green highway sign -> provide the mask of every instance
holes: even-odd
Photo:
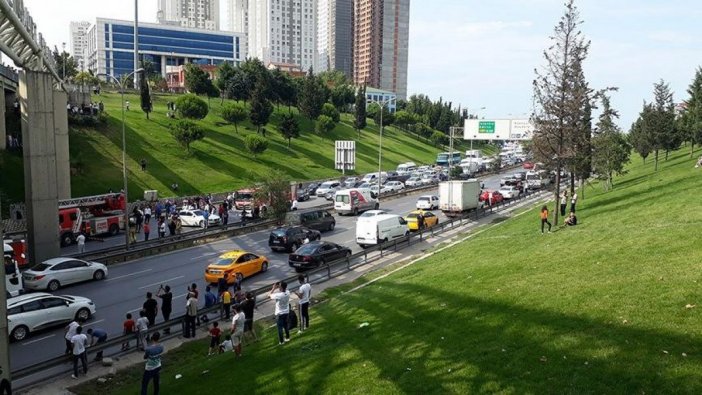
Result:
[[[495,121],[480,121],[479,124],[479,128],[478,133],[485,134],[494,134],[495,132]]]

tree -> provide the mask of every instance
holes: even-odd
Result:
[[[343,112],[347,109],[349,105],[353,104],[355,99],[354,88],[350,85],[345,84],[343,85],[334,86],[331,90],[330,99],[332,103],[338,111]]]
[[[340,114],[333,104],[329,103],[324,103],[323,108],[322,106],[321,114],[329,117],[334,120],[335,124],[336,123],[340,122]]]
[[[294,115],[290,113],[283,115],[281,123],[279,129],[284,138],[288,140],[288,148],[290,148],[292,138],[299,138],[300,134],[300,129],[299,124],[297,120]]]
[[[355,106],[355,114],[353,126],[357,130],[360,138],[360,131],[367,126],[367,116],[366,99],[365,86],[361,86],[358,90],[356,94],[354,108]]]
[[[257,127],[257,132],[261,133],[261,127],[267,124],[273,111],[273,107],[269,100],[264,96],[263,89],[259,87],[260,88],[255,89],[251,98],[251,106],[249,116],[252,124]]]
[[[423,137],[427,140],[433,134],[433,130],[426,125],[425,123],[419,122],[413,126],[414,131],[417,135],[419,138],[419,136]]]
[[[208,74],[195,64],[189,63],[184,66],[184,74],[185,86],[188,91],[196,95],[205,95],[212,91],[213,84]]]
[[[431,135],[429,139],[434,145],[438,147],[442,145],[445,145],[448,141],[448,136],[444,133],[440,131],[434,131]]]
[[[291,106],[295,104],[297,99],[297,90],[296,85],[292,78],[288,74],[284,73],[278,69],[274,69],[271,74],[271,81],[273,94],[275,102],[280,105],[284,105],[288,107],[289,113],[291,110]]]
[[[238,123],[244,121],[248,117],[248,113],[246,108],[243,104],[237,103],[227,103],[222,106],[221,111],[221,117],[227,122],[235,126],[235,131],[238,135]]]
[[[533,139],[534,154],[537,160],[556,170],[556,183],[554,195],[555,205],[557,205],[560,193],[561,171],[569,159],[574,157],[576,136],[584,132],[583,121],[586,117],[588,103],[591,102],[591,93],[582,70],[582,65],[588,54],[589,46],[578,27],[582,24],[579,12],[574,4],[574,0],[568,0],[565,5],[566,9],[559,22],[555,27],[551,45],[544,53],[546,65],[541,71],[535,70],[536,77],[533,83],[535,107],[533,117],[536,129]],[[558,210],[554,210],[554,222],[558,223]]]
[[[315,127],[315,132],[324,137],[336,127],[336,124],[333,119],[325,115],[320,115],[317,119]]]
[[[252,90],[252,82],[248,80],[247,75],[239,68],[234,68],[232,76],[226,81],[225,87],[224,96],[229,99],[246,101],[250,99],[250,95]]]
[[[284,220],[291,204],[289,196],[290,190],[290,180],[284,178],[277,172],[270,172],[260,183],[256,191],[254,196],[256,200],[266,202],[267,206],[266,217],[277,220],[280,224]]]
[[[687,140],[691,143],[690,158],[693,154],[695,144],[702,144],[702,66],[696,70],[695,76],[687,91],[690,97],[685,103],[686,107],[681,117],[681,129],[684,130]]]
[[[149,113],[153,110],[153,106],[151,96],[148,80],[145,78],[139,78],[140,92],[140,104],[143,111],[146,115],[146,118],[149,119]]]
[[[81,71],[83,72],[79,72],[74,78],[74,81],[78,84],[91,86],[98,85],[100,82],[99,78],[96,77],[89,72],[85,71]]]
[[[668,84],[662,80],[654,84],[654,99],[651,110],[644,119],[644,126],[650,133],[652,137],[654,158],[654,170],[658,171],[659,151],[664,150],[674,149],[680,144],[678,136],[676,136],[675,115],[673,99],[673,95]]]
[[[395,123],[407,132],[409,125],[413,125],[417,123],[418,119],[417,115],[408,112],[403,110],[395,112]]]
[[[184,147],[185,147],[188,153],[190,152],[190,146],[192,142],[200,140],[204,138],[204,130],[191,120],[184,119],[176,121],[174,125],[172,125],[172,133],[176,140]]]
[[[600,179],[604,180],[604,187],[605,191],[609,190],[613,188],[613,174],[625,174],[625,165],[629,162],[631,147],[623,134],[614,121],[619,117],[618,113],[611,107],[610,98],[605,94],[601,94],[600,98],[602,105],[602,112],[598,120],[597,127],[597,132],[592,139],[593,155],[593,166]]]
[[[382,106],[382,126],[388,126],[394,123],[395,119],[394,113],[390,112],[387,106]],[[381,121],[380,116],[381,112],[380,110],[380,106],[374,103],[371,107],[373,107],[373,118],[376,125],[380,126]]]
[[[352,81],[340,70],[330,70],[319,73],[318,78],[327,86],[333,87],[337,87],[345,85],[351,85]]]
[[[649,114],[652,108],[649,104],[644,103],[643,109],[638,118],[632,125],[628,137],[628,141],[634,150],[642,157],[644,164],[645,164],[646,159],[653,149],[653,138],[647,127],[645,127],[645,121],[644,120],[651,116]]]
[[[216,70],[214,85],[220,92],[222,101],[220,102],[224,103],[224,99],[227,93],[228,84],[233,80],[236,73],[234,68],[229,62],[225,61],[218,66]]]
[[[182,118],[195,119],[197,120],[204,119],[207,115],[209,111],[207,103],[205,101],[193,94],[186,94],[177,98],[175,102],[177,112]]]
[[[78,66],[73,56],[65,51],[59,52],[57,47],[55,45],[52,55],[56,64],[56,70],[59,76],[63,80],[68,80],[77,75],[78,73]],[[65,75],[63,74],[65,69]]]
[[[328,97],[328,89],[319,78],[314,75],[311,67],[307,75],[304,79],[298,96],[298,107],[301,113],[308,118],[313,120],[318,118],[321,114],[322,108]]]
[[[251,134],[246,136],[245,141],[245,145],[248,151],[252,153],[255,158],[260,154],[266,151],[268,147],[268,140],[265,138],[257,134]]]

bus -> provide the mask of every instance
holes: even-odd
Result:
[[[454,166],[458,166],[462,159],[460,152],[454,152],[451,154],[447,152],[442,152],[437,155],[436,165],[444,167],[448,167],[450,163],[450,165]]]

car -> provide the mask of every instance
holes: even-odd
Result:
[[[483,202],[484,205],[489,206],[495,205],[495,204],[503,202],[504,197],[499,191],[495,191],[485,190],[481,194],[478,201]]]
[[[345,188],[352,188],[356,186],[360,181],[360,178],[356,177],[349,177],[345,179],[343,184]]]
[[[533,170],[535,166],[533,162],[529,161],[524,161],[522,164],[522,168],[526,170]]]
[[[403,183],[399,181],[389,181],[384,184],[384,188],[386,188],[393,192],[398,192],[404,189],[405,187]]]
[[[509,183],[513,182],[518,181],[515,177],[514,175],[509,175],[500,179],[500,186],[508,185]]]
[[[284,250],[292,252],[298,249],[301,245],[305,244],[305,240],[309,241],[320,240],[321,238],[321,231],[309,229],[301,226],[290,226],[288,227],[280,227],[273,230],[270,234],[268,244],[272,251]]]
[[[424,176],[423,174],[421,181],[424,185],[428,185],[435,184],[439,182],[439,177],[435,174],[425,174]]]
[[[320,208],[310,208],[312,209],[298,210],[286,214],[285,223],[287,225],[295,225],[304,226],[304,227],[317,230],[321,232],[326,231],[333,231],[335,227],[336,223],[334,216],[328,210]]]
[[[339,188],[334,188],[336,189],[329,190],[324,196],[325,200],[332,201],[334,202],[336,193],[341,189]]]
[[[219,256],[216,262],[209,264],[205,271],[205,281],[208,283],[217,283],[219,279],[223,277],[225,273],[228,274],[228,280],[229,284],[233,284],[239,274],[242,278],[246,278],[258,273],[262,273],[268,271],[268,259],[264,256],[255,254],[241,250],[233,250]]]
[[[61,296],[40,292],[21,295],[7,300],[8,333],[13,341],[21,341],[25,339],[33,332],[62,325],[73,320],[87,320],[96,313],[96,307],[90,299],[78,296],[61,295]]]
[[[520,189],[518,188],[519,187],[506,185],[501,188],[500,188],[499,192],[504,198],[505,199],[510,199],[517,198],[521,193]]]
[[[513,175],[515,179],[520,180],[525,180],[526,178],[526,172],[520,171],[521,172],[517,172]]]
[[[367,182],[363,182],[356,188],[359,189],[370,189],[374,184],[369,183]]]
[[[181,209],[178,213],[178,215],[181,220],[182,226],[206,228],[205,215],[205,211],[201,210]],[[221,218],[216,214],[209,214],[207,222],[208,226],[216,226],[221,224]]]
[[[419,197],[416,203],[416,208],[419,210],[433,210],[439,208],[439,197],[434,195],[425,195]]]
[[[317,197],[324,197],[329,191],[334,190],[338,190],[340,187],[341,183],[338,181],[327,181],[323,183],[316,189],[315,193]]]
[[[406,223],[407,221],[407,228],[412,231],[415,231],[423,229],[430,228],[437,225],[439,221],[438,217],[429,211],[419,210],[410,212],[405,218]]]
[[[297,190],[297,199],[295,199],[299,202],[307,201],[310,199],[310,195],[307,189],[302,188]]]
[[[405,183],[405,186],[408,187],[419,187],[425,185],[420,177],[412,176],[414,177],[410,177]]]
[[[24,287],[29,290],[48,290],[53,292],[64,286],[75,283],[93,280],[99,281],[107,277],[108,271],[107,267],[101,263],[66,257],[59,258],[53,258],[42,262],[25,271],[22,275],[22,279],[24,283]]]
[[[388,214],[389,213],[385,210],[380,209],[376,209],[374,210],[370,210],[366,211],[358,217],[360,219],[358,220],[363,220],[384,214]]]
[[[376,183],[369,188],[373,197],[377,197],[380,191],[381,194],[386,194],[392,191],[392,190],[388,188],[384,185],[380,188]]]
[[[289,266],[294,268],[297,272],[301,272],[307,269],[315,268],[343,258],[348,257],[352,254],[349,248],[334,243],[323,241],[314,241],[302,246],[290,255],[288,260]]]
[[[305,187],[306,190],[309,195],[315,195],[316,190],[319,186],[321,184],[314,182],[312,182]]]

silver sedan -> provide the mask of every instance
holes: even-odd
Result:
[[[34,266],[23,273],[24,288],[32,290],[43,290],[56,291],[61,287],[69,284],[92,280],[102,280],[107,276],[108,270],[104,264],[66,257],[60,257],[47,260]]]

